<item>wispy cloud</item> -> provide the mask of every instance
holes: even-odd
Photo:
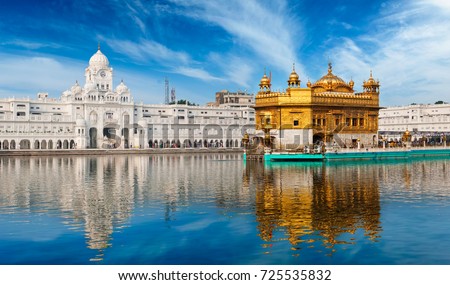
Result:
[[[44,48],[60,48],[63,46],[62,45],[54,43],[35,42],[31,41],[27,41],[19,39],[14,39],[16,40],[11,40],[3,42],[0,42],[1,47],[2,46],[8,46],[21,47],[26,49],[33,50]]]
[[[202,69],[189,67],[177,67],[172,70],[173,74],[174,73],[182,74],[183,75],[194,78],[200,79],[205,81],[214,80],[219,80],[217,81],[223,80],[223,79],[210,75],[209,73]]]
[[[250,84],[253,83],[253,77],[255,73],[255,66],[248,57],[245,57],[232,54],[225,54],[214,52],[209,54],[208,59],[214,66],[216,66],[221,70],[223,70],[224,76],[227,80],[235,83],[243,88],[247,88],[254,87]]]
[[[220,78],[212,75],[202,68],[194,67],[199,64],[192,59],[190,55],[186,52],[180,51],[174,51],[163,45],[154,41],[148,40],[142,40],[138,42],[132,42],[128,40],[103,39],[107,44],[115,48],[115,51],[122,54],[135,59],[140,64],[145,64],[149,65],[156,62],[166,72],[180,74],[188,77],[195,78],[205,81],[212,80],[223,80]]]
[[[285,1],[279,1],[263,2],[254,0],[242,1],[237,0],[225,1],[214,1],[202,0],[196,1],[172,0],[178,5],[186,7],[186,9],[182,11],[183,15],[204,22],[221,27],[233,37],[237,45],[248,48],[258,56],[258,62],[265,64],[271,64],[272,66],[281,70],[285,70],[294,62],[298,62],[296,54],[296,50],[302,43],[302,35],[301,24],[293,19]],[[263,4],[271,4],[266,6]]]
[[[227,1],[213,1],[201,0],[197,1],[171,0],[164,4],[158,4],[137,0],[124,2],[111,0],[115,7],[128,17],[135,28],[142,31],[136,40],[123,39],[118,36],[113,39],[102,39],[118,52],[133,59],[140,64],[157,63],[160,70],[206,81],[226,81],[244,87],[255,86],[255,73],[261,74],[263,67],[282,71],[288,73],[294,61],[297,66],[297,70],[304,70],[296,54],[296,50],[301,46],[303,39],[301,23],[291,10],[286,1],[280,0],[269,2],[262,2],[254,0],[242,1],[235,0]],[[182,50],[174,41],[164,44],[156,39],[155,35],[147,34],[146,25],[160,26],[159,20],[176,16],[177,20],[171,24],[177,25],[191,24],[193,19],[200,26],[211,26],[221,28],[221,33],[205,34],[197,39],[205,42],[195,44],[215,47],[208,54],[221,54],[220,60],[213,61],[215,66],[211,66],[210,57],[205,54],[196,54],[185,45]],[[223,45],[211,44],[222,41]],[[165,34],[157,34],[164,38]]]
[[[337,65],[344,70],[347,76],[353,76],[355,82],[366,79],[370,68],[374,70],[374,75],[380,79],[382,87],[382,93],[381,98],[382,104],[395,105],[409,104],[413,102],[422,103],[433,103],[438,100],[450,101],[450,94],[443,92],[450,89],[450,82],[448,78],[450,62],[450,33],[450,20],[448,16],[450,11],[450,3],[442,1],[433,0],[416,2],[404,1],[395,5],[385,7],[384,14],[377,20],[372,23],[372,32],[363,36],[353,39],[346,38],[334,48],[333,52],[336,56]]]
[[[143,63],[156,62],[165,64],[171,66],[175,64],[189,64],[192,60],[190,56],[187,52],[180,51],[176,51],[172,50],[165,46],[157,42],[150,40],[142,39],[136,42],[128,40],[110,39],[102,38],[109,46],[114,47],[115,52],[120,53],[135,59],[139,63]]]
[[[81,80],[83,75],[79,70],[83,70],[84,66],[69,60],[65,64],[53,58],[38,56],[29,57],[25,56],[19,56],[8,54],[0,54],[0,81],[0,89],[4,92],[3,96],[10,97],[34,97],[36,93],[41,91],[48,92],[56,98],[60,93],[68,88],[74,83],[76,79]],[[20,90],[34,90],[34,93],[28,93]],[[13,90],[6,86],[15,86]]]

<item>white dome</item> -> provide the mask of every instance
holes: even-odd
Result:
[[[78,94],[82,92],[82,88],[81,87],[78,83],[78,81],[72,86],[71,91],[73,95]]]
[[[123,83],[123,81],[121,81],[121,82],[116,88],[116,92],[119,94],[126,92],[130,91],[129,90],[127,86]]]
[[[109,66],[109,62],[106,56],[98,49],[98,51],[90,58],[89,63],[90,66],[95,66],[100,68],[103,67],[107,67]]]

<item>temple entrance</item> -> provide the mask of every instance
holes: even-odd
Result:
[[[120,144],[120,137],[117,136],[116,131],[117,131],[116,128],[110,128],[112,127],[106,128],[106,126],[103,130],[103,141],[102,148],[106,148],[110,149],[113,148],[117,148]]]
[[[324,142],[324,134],[322,133],[316,133],[318,134],[314,134],[313,137],[313,144],[319,144],[323,142]]]

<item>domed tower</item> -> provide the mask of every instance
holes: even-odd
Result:
[[[269,93],[271,90],[271,83],[270,78],[267,77],[266,72],[264,72],[264,74],[261,80],[259,85],[260,87],[260,92],[267,93]]]
[[[330,61],[328,64],[328,73],[315,82],[312,86],[313,90],[314,88],[315,93],[318,93],[328,91],[349,92],[353,92],[353,88],[342,79],[332,73],[332,64]]]
[[[380,85],[378,79],[376,82],[372,75],[372,71],[370,71],[370,76],[368,80],[363,82],[363,86],[364,92],[371,93],[379,93],[379,87]]]
[[[291,73],[287,82],[288,82],[288,87],[292,88],[296,88],[300,87],[300,83],[299,76],[295,71],[295,62],[293,65],[293,69]]]
[[[354,85],[354,81],[352,79],[350,80],[348,85],[353,89]]]
[[[112,85],[113,69],[109,65],[109,61],[105,55],[100,51],[100,44],[96,53],[91,57],[89,61],[89,65],[85,71],[85,76],[86,80],[85,89],[88,91],[92,90],[107,91],[112,91],[113,86]]]
[[[130,93],[129,88],[124,84],[123,79],[120,84],[117,86],[115,91],[119,97],[119,101],[122,102],[131,102]]]

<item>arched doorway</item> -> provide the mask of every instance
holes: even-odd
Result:
[[[323,142],[324,142],[324,134],[322,133],[317,133],[313,135],[313,144],[319,144]]]
[[[75,149],[75,142],[76,141],[72,140],[70,142],[70,149]]]
[[[48,149],[53,149],[53,141],[51,140],[49,140],[48,145]]]
[[[20,149],[29,149],[31,148],[31,144],[29,140],[23,139],[25,140],[21,140],[19,144],[20,145]],[[12,145],[12,141],[11,144],[11,149],[13,148]],[[36,144],[35,143],[35,147],[36,149]],[[38,148],[39,148],[39,144],[37,147]],[[37,142],[39,143],[38,140]]]
[[[183,143],[185,149],[186,148],[191,148],[192,146],[191,141],[187,139],[185,139]]]
[[[3,149],[9,149],[9,142],[6,140],[4,140],[3,143]]]
[[[64,140],[63,144],[63,148],[66,149],[70,148],[69,147],[69,143],[68,140]]]
[[[40,143],[37,139],[34,143],[34,149],[39,149],[40,147]]]
[[[15,140],[11,140],[10,145],[10,149],[16,149],[16,144]],[[29,141],[28,142],[29,144]]]
[[[120,126],[116,124],[109,124],[103,128],[103,143],[102,148],[117,148],[120,146],[121,142],[121,137],[117,135],[117,133],[120,128]]]
[[[41,145],[41,149],[47,149],[47,144],[46,140],[42,140]]]

